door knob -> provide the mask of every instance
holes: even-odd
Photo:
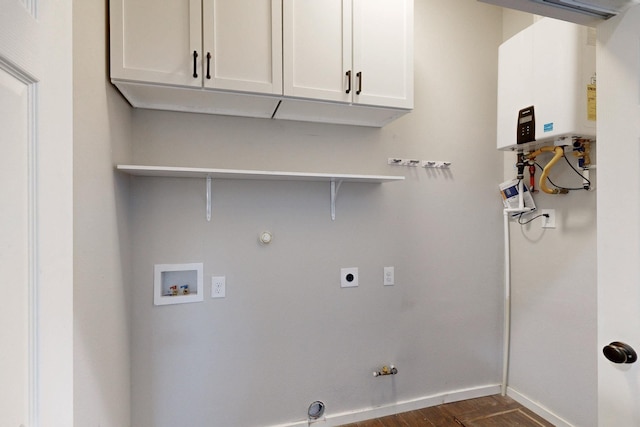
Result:
[[[612,362],[621,364],[626,363],[628,364],[633,363],[637,360],[637,355],[633,348],[627,344],[620,342],[613,342],[603,348],[603,352],[606,358]]]

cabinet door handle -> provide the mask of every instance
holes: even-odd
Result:
[[[206,77],[207,79],[211,79],[210,70],[211,55],[210,52],[207,52],[207,62]]]
[[[348,95],[351,91],[351,70],[349,70],[346,72],[347,82],[347,87],[346,92]]]
[[[358,95],[362,92],[362,72],[358,72],[356,75],[358,80],[358,88],[356,92],[357,96]]]
[[[198,55],[197,51],[194,50],[193,53],[193,78],[198,78],[197,69],[197,59]]]

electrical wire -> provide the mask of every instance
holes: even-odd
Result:
[[[531,218],[528,220],[524,222],[522,222],[522,219],[523,213],[520,213],[518,219],[518,223],[521,225],[525,225],[533,221],[538,218],[543,217],[549,217],[549,215],[548,213],[540,214],[536,216]]]
[[[572,170],[589,184],[590,187],[591,185],[591,181],[583,176],[573,165],[568,159],[566,156],[563,156],[565,160]]]
[[[585,190],[585,188],[583,187],[576,188],[572,188],[560,186],[554,183],[548,175],[547,179],[552,186],[561,190],[574,191],[581,190]],[[582,174],[574,168],[566,157],[567,156],[563,156],[572,169],[582,178],[585,179],[591,186],[591,182],[588,179],[584,178]],[[535,162],[535,164],[540,170],[544,170],[544,167],[542,166],[537,162]]]

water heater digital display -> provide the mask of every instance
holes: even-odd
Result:
[[[517,140],[517,144],[521,144],[534,141],[536,140],[535,135],[535,124],[534,105],[526,108],[522,109],[518,112]]]

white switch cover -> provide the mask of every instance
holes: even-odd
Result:
[[[395,284],[394,277],[394,267],[390,266],[392,267],[384,267],[384,277],[383,282],[384,286],[392,286]]]
[[[224,298],[226,291],[226,276],[212,276],[211,298]]]
[[[358,270],[357,266],[352,268],[341,268],[341,287],[345,288],[346,287],[358,287]]]

